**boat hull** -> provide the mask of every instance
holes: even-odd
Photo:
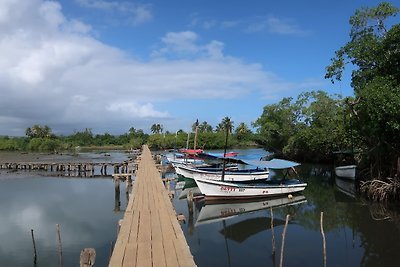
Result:
[[[351,179],[355,179],[356,173],[356,165],[348,165],[344,166],[341,166],[335,167],[335,172],[336,176],[343,178]]]
[[[204,179],[195,179],[196,182],[200,190],[206,199],[238,199],[257,198],[261,198],[278,196],[291,194],[303,191],[307,185],[306,183],[287,184],[277,185],[254,185],[240,184],[217,181],[208,180]]]
[[[175,169],[177,174],[185,177],[195,179],[193,180],[202,179],[220,181],[222,176],[222,171],[206,171],[188,167],[180,165],[175,165]],[[240,171],[226,171],[224,175],[224,181],[231,182],[244,182],[262,180],[268,179],[269,175],[269,170],[261,170],[259,171],[250,172]]]

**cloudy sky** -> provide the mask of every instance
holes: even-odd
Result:
[[[360,6],[375,6],[379,1],[363,1],[287,0],[279,1],[249,0],[245,1],[183,0],[122,1],[118,0],[62,0],[56,1],[34,0],[0,0],[0,135],[24,135],[25,129],[35,124],[49,125],[56,134],[68,134],[90,128],[95,133],[123,134],[131,127],[149,132],[152,124],[159,123],[172,133],[180,129],[189,130],[195,120],[206,121],[214,127],[224,117],[229,116],[236,125],[243,121],[249,125],[260,116],[265,105],[275,103],[288,96],[296,97],[300,92],[312,90],[324,90],[332,94],[352,95],[348,79],[334,85],[324,79],[325,69],[335,51],[348,41],[349,28],[348,19]]]

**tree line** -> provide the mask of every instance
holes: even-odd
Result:
[[[127,133],[120,135],[112,135],[108,133],[100,134],[93,134],[92,130],[87,128],[82,131],[76,131],[72,134],[67,136],[61,135],[55,135],[49,126],[37,124],[27,128],[25,132],[26,137],[10,137],[6,136],[0,137],[0,150],[16,151],[20,150],[39,151],[46,151],[51,152],[65,150],[71,150],[78,147],[97,148],[95,147],[103,148],[107,147],[117,149],[135,149],[139,148],[144,144],[148,144],[150,148],[155,149],[192,148],[195,144],[194,136],[197,135],[196,144],[198,148],[211,149],[218,149],[224,147],[224,129],[227,124],[231,135],[230,147],[243,147],[251,145],[255,145],[253,133],[245,123],[240,123],[234,132],[234,123],[229,117],[225,117],[215,129],[205,121],[200,124],[196,121],[193,125],[193,132],[187,132],[180,130],[174,133],[168,131],[163,132],[164,127],[160,124],[153,124],[150,129],[153,134],[147,134],[141,129],[136,129],[132,126]]]

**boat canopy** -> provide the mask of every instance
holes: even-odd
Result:
[[[241,164],[253,165],[254,166],[259,168],[280,169],[287,169],[295,167],[301,165],[300,163],[295,162],[281,159],[277,159],[275,158],[271,160],[266,161],[264,160],[249,160],[238,158],[235,156],[229,156],[229,155],[224,158],[223,154],[207,153],[199,153],[198,155],[200,158],[212,160],[217,160],[215,159],[221,160],[225,160],[231,162],[235,162]]]
[[[252,165],[260,168],[279,169],[286,169],[294,167],[301,165],[301,164],[296,162],[280,159],[273,159],[268,161],[252,160],[244,160],[242,159],[243,162],[249,165]]]

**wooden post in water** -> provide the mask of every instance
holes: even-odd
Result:
[[[194,206],[193,197],[194,199],[193,191],[191,190],[189,190],[187,197],[188,210],[189,214],[188,223],[188,228],[189,234],[193,235],[192,234],[194,229],[194,222],[193,224],[194,218]]]
[[[94,248],[86,248],[82,250],[81,249],[80,260],[80,267],[91,267],[94,265],[96,256],[96,252]]]
[[[271,219],[271,232],[272,238],[271,236],[272,240],[272,255],[275,256],[275,241],[274,232],[273,217],[273,212],[272,207],[270,207]]]
[[[114,176],[115,190],[115,206],[114,211],[118,212],[119,210],[120,212],[120,181],[118,176]]]
[[[59,266],[62,267],[63,267],[63,260],[62,245],[61,241],[60,228],[59,224],[56,224],[56,228],[58,239],[58,246],[59,262]]]
[[[323,266],[326,267],[326,242],[323,226],[323,212],[321,212],[320,221],[320,225],[321,231],[323,242]]]
[[[278,266],[282,267],[283,265],[283,256],[285,240],[286,232],[287,227],[290,215],[288,214],[287,213],[286,218],[284,229],[282,235],[281,253],[280,256],[280,265]]]
[[[36,245],[34,235],[33,229],[31,229],[31,235],[33,243],[34,253],[34,266],[36,266],[37,262],[37,256]]]

